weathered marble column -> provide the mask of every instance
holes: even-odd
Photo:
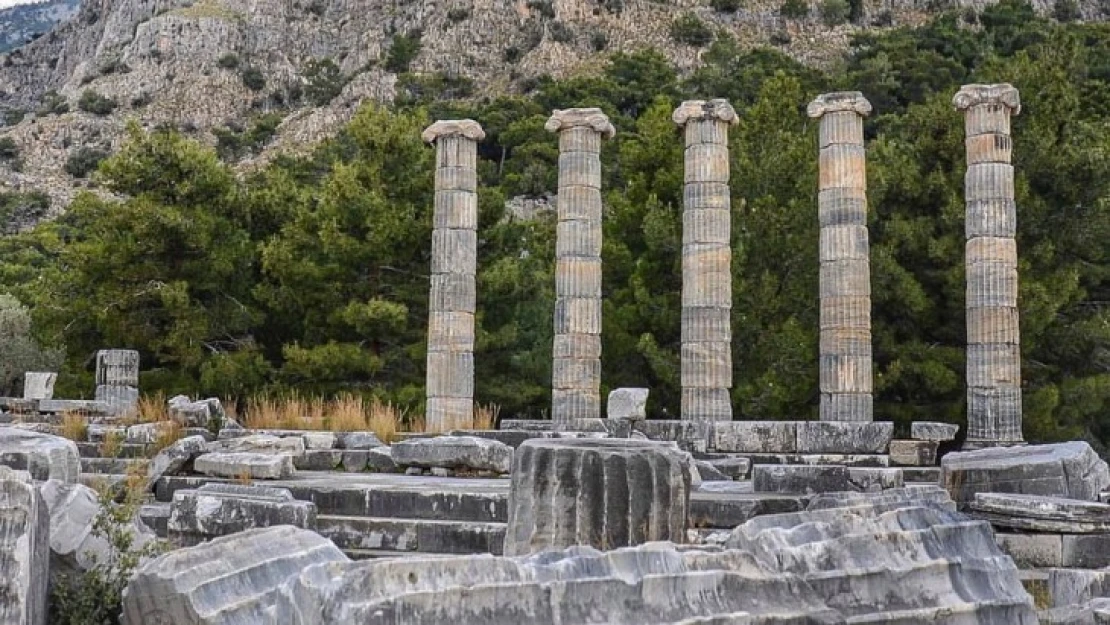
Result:
[[[447,431],[457,428],[468,428],[473,426],[474,348],[474,318],[476,303],[477,207],[477,143],[486,136],[479,124],[472,120],[445,120],[435,122],[422,133],[423,141],[436,144],[435,200],[433,220],[426,391],[426,424],[429,431]]]
[[[736,112],[725,99],[685,101],[674,111],[672,119],[685,132],[681,344],[681,419],[698,421],[730,421],[732,417],[730,390],[732,385],[731,334],[731,271],[728,127],[738,122]]]
[[[601,337],[601,278],[602,217],[600,148],[602,137],[611,137],[616,132],[606,115],[598,108],[575,108],[555,111],[544,127],[549,131],[559,133],[559,172],[557,210],[558,217],[556,247],[556,294],[554,322],[552,418],[558,425],[582,418],[600,417]]]
[[[107,403],[110,414],[117,415],[127,413],[136,407],[140,395],[138,391],[140,363],[138,350],[106,349],[97,351],[96,360],[96,381],[95,400]]]
[[[808,116],[820,119],[818,216],[820,224],[819,248],[820,346],[820,420],[825,421],[873,421],[871,311],[865,156],[862,120],[873,108],[860,92],[838,92],[819,95],[807,108]]]
[[[1020,112],[1019,92],[1009,84],[983,85],[964,85],[953,99],[954,106],[965,114],[967,169],[965,180],[965,231],[967,240],[965,253],[967,349],[967,447],[1019,444],[1023,441],[1020,362],[1019,318],[1017,304],[1018,281],[1016,245],[1016,208],[1014,196],[1014,173],[1011,161],[1010,117]]]

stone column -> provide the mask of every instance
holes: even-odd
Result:
[[[732,385],[731,334],[731,271],[728,127],[738,122],[736,112],[725,99],[685,101],[675,111],[671,119],[685,131],[683,237],[683,275],[681,333],[681,419],[697,421],[730,421],[732,417],[730,390]]]
[[[1011,159],[1010,117],[1020,112],[1019,92],[1009,84],[983,85],[964,85],[953,99],[954,106],[965,114],[967,170],[965,178],[965,232],[967,240],[965,252],[967,348],[967,447],[1021,444],[1023,440],[1020,371],[1019,315],[1017,305],[1016,207],[1014,196],[1014,175]]]
[[[873,420],[869,250],[867,223],[866,179],[863,119],[871,110],[871,104],[858,92],[838,92],[819,95],[807,108],[808,116],[819,119],[819,186],[818,197],[820,274],[819,279],[820,317],[819,371],[820,379],[820,420],[868,422]]]
[[[423,141],[437,145],[432,243],[426,393],[426,424],[429,431],[439,432],[473,426],[474,348],[474,317],[476,304],[477,206],[477,143],[486,136],[479,124],[472,120],[436,121],[422,133]]]
[[[556,247],[556,297],[554,315],[552,418],[556,424],[566,424],[582,418],[600,417],[601,337],[601,279],[602,215],[600,150],[602,137],[612,137],[615,130],[604,113],[598,108],[576,108],[555,111],[544,127],[549,131],[559,133],[559,172],[557,210],[558,217]]]
[[[120,415],[126,413],[136,407],[139,395],[138,387],[140,363],[139,354],[136,350],[114,349],[107,349],[97,351],[96,362],[96,381],[95,400],[107,403],[110,415]]]

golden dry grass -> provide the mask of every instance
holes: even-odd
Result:
[[[69,411],[64,413],[61,425],[61,435],[66,438],[76,442],[86,442],[88,434],[88,420],[85,415],[74,411]]]
[[[150,455],[154,455],[182,438],[183,434],[183,429],[181,425],[175,421],[170,420],[165,422],[159,426],[158,434],[153,442],[147,450]]]
[[[366,429],[368,415],[366,405],[362,398],[347,394],[341,396],[329,403],[327,411],[328,429],[335,432],[361,431]]]
[[[500,405],[493,403],[489,404],[475,404],[473,423],[473,429],[480,430],[490,430],[494,429],[500,412]]]
[[[290,429],[341,432],[372,430],[382,441],[390,441],[398,431],[423,431],[423,418],[410,417],[407,411],[390,402],[385,402],[375,398],[367,400],[352,394],[345,394],[329,401],[319,397],[307,398],[293,394],[284,397],[264,396],[254,397],[249,403],[245,417],[241,422],[245,427],[253,429]]]
[[[111,431],[106,434],[100,448],[100,453],[102,457],[111,458],[119,457],[122,451],[125,438],[124,433],[117,431]]]
[[[243,485],[251,485],[253,481],[251,474],[250,469],[244,467],[236,476],[235,483]]]

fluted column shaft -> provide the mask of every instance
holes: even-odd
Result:
[[[736,113],[726,100],[717,99],[709,101],[686,101],[675,110],[672,121],[684,128],[685,134],[681,338],[681,419],[700,421],[728,421],[732,419],[730,392],[732,384],[731,333],[730,321],[732,296],[731,283],[730,210],[728,126],[737,123]]]
[[[820,417],[821,421],[845,421],[864,422],[873,420],[872,374],[871,303],[863,119],[871,110],[871,105],[858,91],[822,94],[809,105],[808,116],[820,119],[818,213],[820,226],[819,251],[820,342],[819,349]]]
[[[552,418],[558,425],[584,418],[600,417],[601,339],[601,279],[602,215],[600,150],[602,136],[613,136],[614,130],[607,117],[598,109],[555,110],[545,127],[550,131],[558,132],[560,149],[558,181],[556,259],[556,279],[554,321]]]
[[[484,136],[481,126],[471,120],[436,121],[423,134],[423,140],[436,145],[435,196],[433,218],[426,391],[426,424],[429,431],[447,431],[451,429],[473,427],[474,363],[474,317],[476,304],[477,206],[477,144]]]
[[[967,239],[965,253],[967,349],[967,446],[972,447],[1017,444],[1023,441],[1021,392],[1019,315],[1017,304],[1018,280],[1016,246],[1016,206],[1014,196],[1014,172],[1011,164],[1012,144],[1009,118],[1021,112],[1018,91],[1008,84],[993,85],[964,85],[954,98],[954,106],[965,114],[967,170],[965,178],[965,231]]]

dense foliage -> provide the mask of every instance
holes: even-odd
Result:
[[[284,158],[241,181],[212,152],[169,131],[135,135],[119,153],[101,164],[95,178],[122,201],[81,195],[63,217],[28,234],[0,239],[0,285],[32,308],[38,338],[66,348],[68,364],[59,388],[86,389],[91,354],[100,346],[131,347],[142,351],[145,388],[233,395],[292,387],[327,393],[351,389],[417,406],[422,399],[434,154],[418,138],[429,119],[464,116],[480,120],[488,135],[481,145],[477,399],[501,404],[504,415],[541,416],[549,402],[554,230],[551,215],[525,221],[507,213],[504,198],[550,194],[556,188],[557,140],[542,127],[552,108],[601,106],[619,130],[603,150],[605,198],[603,391],[619,385],[649,385],[655,414],[677,415],[681,249],[682,145],[669,113],[683,98],[726,97],[742,117],[732,132],[735,413],[740,417],[807,418],[817,414],[817,310],[816,123],[804,115],[804,105],[822,90],[859,89],[876,105],[867,127],[877,417],[961,421],[964,409],[963,124],[950,102],[960,83],[1010,81],[1021,90],[1024,108],[1015,125],[1026,437],[1035,441],[1081,436],[1097,442],[1110,438],[1110,122],[1110,26],[1057,23],[1036,17],[1027,5],[1007,1],[976,14],[942,15],[923,27],[859,35],[846,61],[829,73],[809,69],[770,49],[746,50],[718,34],[696,71],[682,77],[657,53],[614,54],[602,75],[535,82],[528,93],[480,101],[445,100],[437,88],[414,91],[393,111],[367,103],[346,129],[307,158]]]

